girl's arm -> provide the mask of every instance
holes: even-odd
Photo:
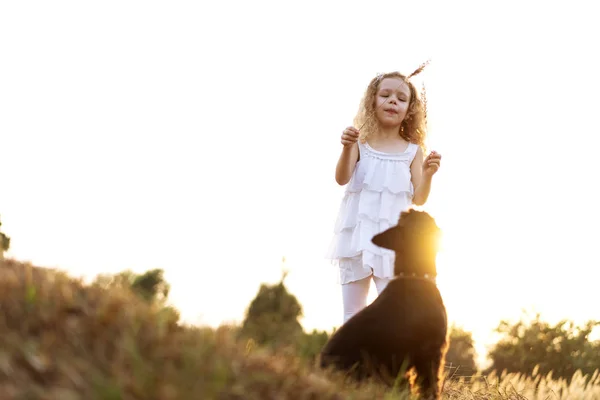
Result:
[[[354,171],[358,158],[359,153],[357,144],[356,142],[349,146],[344,146],[341,153],[336,167],[335,178],[337,183],[342,186],[348,183],[350,180]]]
[[[425,205],[431,190],[432,174],[423,174],[424,161],[422,149],[419,147],[411,165],[411,180],[413,184],[414,190],[413,203],[418,206]]]

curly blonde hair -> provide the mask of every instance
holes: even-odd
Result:
[[[424,63],[410,75],[406,76],[398,72],[392,72],[379,75],[372,79],[367,88],[359,106],[359,110],[354,119],[354,124],[360,131],[359,139],[364,143],[369,135],[378,130],[379,126],[379,120],[374,116],[375,112],[375,98],[382,80],[386,78],[398,78],[404,81],[408,85],[410,92],[410,103],[405,117],[400,128],[400,136],[407,141],[419,145],[425,151],[425,141],[427,130],[427,116],[425,90],[420,94],[414,85],[409,79],[423,70],[427,63]]]

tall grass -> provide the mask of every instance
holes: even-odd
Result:
[[[215,329],[181,325],[174,310],[145,302],[124,288],[105,289],[88,285],[63,273],[10,260],[0,261],[0,399],[96,399],[100,400],[151,399],[171,400],[182,399],[387,399],[409,399],[409,394],[390,391],[373,383],[358,386],[347,381],[339,374],[319,370],[294,354],[249,346],[247,342],[238,340],[232,329],[227,327]],[[570,383],[547,376],[530,378],[518,375],[484,376],[445,380],[444,399],[600,399],[600,378],[597,372],[587,384],[583,376],[577,374]]]

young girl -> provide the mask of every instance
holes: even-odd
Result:
[[[354,127],[345,128],[341,137],[343,148],[336,167],[335,178],[339,185],[347,185],[335,226],[335,236],[328,256],[339,265],[345,322],[366,305],[371,276],[375,283],[379,295],[393,276],[394,266],[394,251],[375,246],[370,240],[377,234],[396,224],[401,212],[413,205],[424,205],[429,195],[433,176],[440,167],[441,155],[433,151],[424,159],[425,119],[425,105],[409,78],[423,70],[422,66],[407,77],[397,72],[388,73],[375,77],[368,86],[354,122],[355,126],[361,127],[360,132]]]

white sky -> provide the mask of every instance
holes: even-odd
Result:
[[[564,317],[579,321],[600,317],[595,301],[600,267],[596,251],[600,217],[596,156],[600,131],[597,108],[600,85],[597,43],[600,31],[592,2],[418,2],[414,1],[326,2],[167,2],[122,0],[94,2],[68,1],[0,2],[0,213],[3,231],[13,238],[10,256],[91,278],[101,272],[163,268],[172,287],[172,300],[188,321],[212,324],[240,319],[261,282],[275,282],[280,278],[282,256],[287,257],[288,286],[304,305],[304,327],[328,330],[342,322],[341,298],[334,271],[324,257],[343,190],[333,181],[341,131],[351,123],[366,84],[376,73],[398,70],[407,74],[428,58],[433,60],[422,76],[428,89],[431,134],[429,144],[444,155],[427,207],[444,231],[444,251],[440,254],[439,281],[451,318],[475,333],[480,351],[501,318],[518,317],[522,308],[534,308],[553,320]]]

